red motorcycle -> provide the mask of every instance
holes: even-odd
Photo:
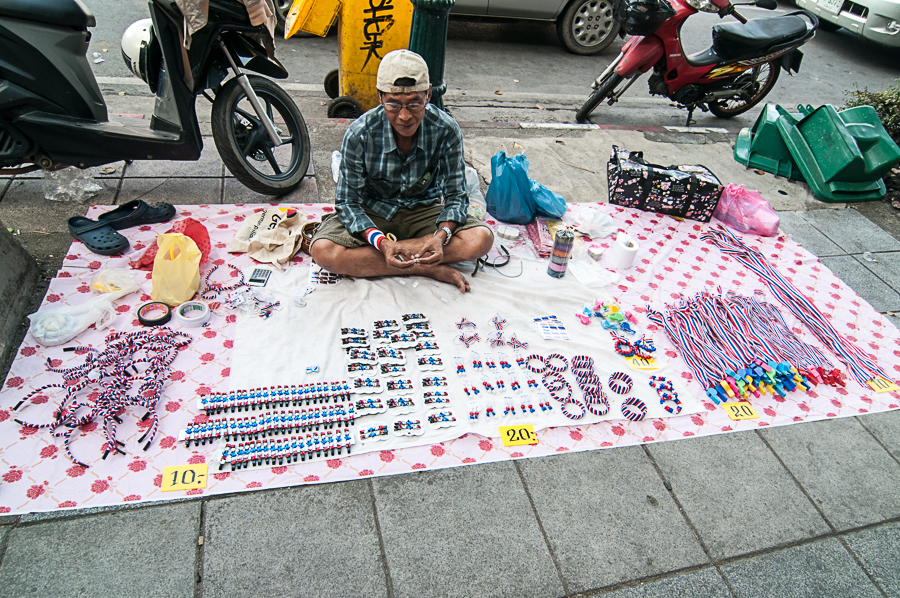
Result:
[[[722,118],[729,118],[745,112],[761,101],[774,87],[780,71],[798,72],[803,54],[798,48],[813,37],[819,22],[813,14],[802,10],[775,17],[748,20],[739,14],[730,0],[619,0],[615,6],[616,17],[625,33],[632,35],[623,46],[620,54],[592,84],[593,92],[576,115],[577,122],[585,122],[596,107],[605,99],[612,106],[643,73],[654,69],[648,81],[650,94],[665,96],[688,110],[688,126],[696,107]],[[684,54],[680,34],[684,20],[699,11],[719,13],[720,19],[732,14],[739,22],[714,25],[712,47],[689,56]],[[742,5],[752,5],[771,10],[777,7],[775,0],[756,0]]]

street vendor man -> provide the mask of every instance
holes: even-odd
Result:
[[[463,140],[459,126],[448,114],[430,104],[431,88],[427,66],[422,57],[408,50],[397,50],[386,54],[378,69],[376,83],[380,104],[354,121],[344,136],[341,152],[342,158],[336,190],[335,212],[324,216],[311,241],[310,254],[318,265],[333,273],[356,277],[411,275],[425,276],[455,285],[463,293],[471,289],[461,272],[447,264],[476,259],[488,253],[493,243],[493,232],[482,222],[468,214],[468,196],[465,184]]]

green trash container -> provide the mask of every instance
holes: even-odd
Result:
[[[756,121],[752,128],[745,128],[740,131],[734,149],[734,158],[749,168],[756,168],[775,175],[797,180],[804,181],[803,176],[793,159],[777,128],[777,121],[780,116],[775,104],[767,104]],[[798,119],[804,117],[799,112],[791,115]]]
[[[779,106],[775,107],[780,117],[776,121],[778,130],[795,163],[816,196],[824,202],[853,202],[877,200],[885,196],[886,188],[881,178],[896,164],[900,162],[900,149],[886,133],[873,107],[863,106],[838,113],[831,104],[814,109],[810,106],[798,106],[804,118],[798,119]]]

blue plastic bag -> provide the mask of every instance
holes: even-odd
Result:
[[[551,190],[541,183],[529,178],[531,191],[536,203],[538,212],[549,217],[559,219],[566,213],[567,207],[565,200],[561,195]]]
[[[519,154],[511,158],[507,157],[504,151],[500,151],[491,158],[492,178],[486,197],[486,201],[488,213],[498,220],[513,224],[527,224],[533,220],[537,211],[537,206],[530,188],[530,184],[527,174],[529,163],[524,154]]]
[[[492,178],[486,198],[488,212],[498,220],[513,224],[526,224],[534,220],[535,216],[539,214],[554,218],[561,218],[565,213],[567,208],[564,198],[537,181],[528,178],[529,163],[524,153],[508,158],[503,150],[492,156]]]

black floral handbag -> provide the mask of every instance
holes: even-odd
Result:
[[[643,152],[629,152],[614,145],[608,168],[609,203],[621,206],[705,222],[709,222],[717,205],[723,190],[721,182],[708,168],[698,165],[663,166],[647,163],[643,157]]]

